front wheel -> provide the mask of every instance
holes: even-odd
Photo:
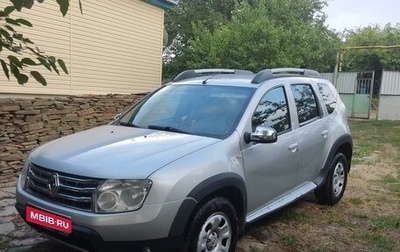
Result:
[[[192,222],[189,228],[184,247],[184,252],[233,252],[236,246],[238,235],[238,220],[236,211],[232,204],[226,198],[217,197],[208,201],[198,209]]]
[[[347,184],[348,166],[346,157],[342,153],[338,153],[334,158],[331,164],[326,181],[323,185],[315,190],[315,195],[320,203],[329,205],[333,205],[340,201],[344,193]]]

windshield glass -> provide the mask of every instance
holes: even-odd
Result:
[[[167,85],[150,95],[123,115],[120,120],[120,125],[133,125],[137,127],[163,130],[221,138],[225,138],[232,133],[241,117],[255,89],[249,88],[226,86],[192,85]]]

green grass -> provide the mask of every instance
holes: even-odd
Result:
[[[373,223],[374,229],[379,230],[387,229],[396,230],[400,230],[400,216],[377,216],[373,221]]]
[[[394,146],[400,147],[400,121],[366,121],[350,120],[349,122],[353,137],[354,141],[354,158],[358,159],[369,155],[375,151],[382,151],[383,144],[390,144]],[[396,161],[400,161],[400,157],[398,157]]]
[[[294,250],[295,250],[297,246],[299,243],[298,237],[292,234],[283,234],[280,238],[280,240],[283,245],[289,249]]]
[[[361,220],[365,220],[369,219],[369,216],[368,215],[356,212],[357,213],[352,214],[352,217],[354,217]]]
[[[397,245],[396,240],[393,239],[381,230],[368,229],[366,226],[349,237],[344,237],[347,243],[351,244],[358,243],[364,243],[368,249],[367,251],[378,252],[384,252],[397,251]]]
[[[349,201],[351,204],[356,205],[361,205],[365,202],[361,199],[359,198],[350,198]]]
[[[360,238],[361,238],[369,243],[373,249],[372,251],[380,252],[387,251],[395,251],[396,247],[396,242],[383,234],[382,233],[374,232],[366,231],[368,232],[363,233]]]
[[[322,247],[318,248],[311,248],[310,252],[336,252],[339,250],[329,247]]]
[[[376,182],[384,187],[394,194],[400,195],[400,156],[398,153],[400,150],[400,121],[372,121],[350,120],[350,126],[354,142],[354,151],[353,156],[354,160],[354,164],[359,164],[372,154],[378,154],[380,160],[390,160],[391,164],[387,165],[393,165],[398,170],[392,174],[382,175]],[[370,245],[371,251],[396,251],[398,248],[398,243],[389,236],[386,232],[399,232],[400,228],[400,216],[382,215],[372,217],[361,213],[357,216],[353,214],[354,217],[367,221],[368,225],[363,228],[350,239],[356,241],[362,241]],[[353,198],[348,201],[354,205],[363,205],[362,199]],[[382,195],[382,198],[376,198],[375,201],[384,203],[386,200],[386,195]],[[387,147],[395,153],[385,151]],[[375,169],[379,169],[378,165]]]
[[[268,248],[265,248],[261,249],[252,247],[253,248],[250,248],[249,252],[270,252],[273,251]]]
[[[358,164],[363,162],[363,159],[369,156],[375,152],[384,158],[390,158],[397,170],[396,174],[392,174],[386,175],[380,178],[380,182],[392,191],[400,193],[400,154],[386,153],[384,149],[384,145],[390,145],[394,149],[400,150],[400,121],[366,121],[350,120],[349,122],[350,128],[352,132],[354,144],[353,156],[354,164]]]
[[[392,191],[400,194],[400,168],[396,178],[393,174],[389,174],[382,177],[379,181],[387,187]]]

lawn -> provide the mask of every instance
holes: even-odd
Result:
[[[325,206],[317,204],[313,195],[308,195],[303,199],[249,226],[245,236],[240,240],[237,252],[300,251],[324,252],[343,251],[400,251],[400,122],[356,120],[350,120],[350,126],[354,140],[354,151],[352,169],[350,173],[346,191],[342,200],[336,206]]]

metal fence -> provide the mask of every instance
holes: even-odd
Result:
[[[380,120],[400,120],[400,72],[396,71],[383,71],[382,76],[382,80],[380,90],[378,110],[377,119]]]
[[[322,78],[327,79],[336,84],[336,88],[345,104],[350,117],[366,118],[370,118],[372,95],[374,84],[374,72],[372,72],[372,78],[357,78],[358,73],[354,72],[339,72],[336,77],[336,81],[333,73],[321,73]],[[382,71],[382,76],[379,97],[378,107],[376,119],[379,120],[400,120],[400,71]]]

